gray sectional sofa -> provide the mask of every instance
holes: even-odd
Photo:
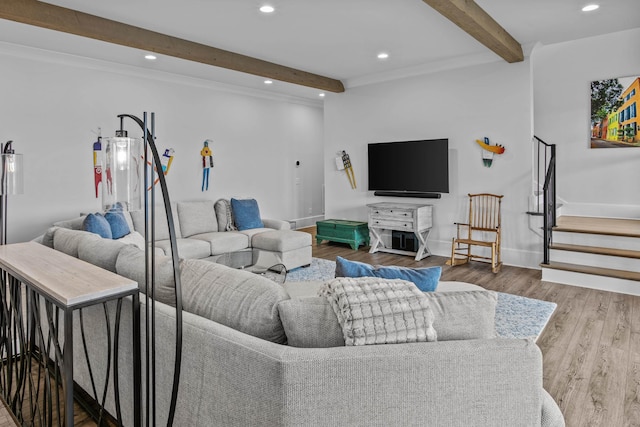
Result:
[[[477,326],[492,323],[496,297],[487,291],[436,292],[431,294],[436,318],[433,325],[441,338],[438,342],[388,345],[345,346],[328,335],[335,325],[322,298],[305,298],[316,289],[308,282],[277,284],[261,276],[199,259],[184,259],[180,261],[183,292],[183,359],[175,422],[176,426],[499,426],[564,426],[559,408],[542,387],[542,354],[533,341],[517,339],[495,339],[493,330]],[[143,252],[133,245],[104,239],[90,233],[58,227],[51,230],[43,242],[61,251],[140,282],[144,276]],[[175,333],[175,310],[169,304],[173,297],[170,258],[159,256],[154,287],[157,298],[156,311],[157,416],[161,425],[166,420],[173,372]],[[122,311],[119,362],[124,425],[131,425],[133,411],[131,400],[133,384],[130,300],[126,300]],[[105,314],[102,305],[82,309],[84,329],[92,332],[87,337],[87,348],[94,372],[105,373],[107,363]],[[74,380],[86,390],[92,390],[79,329],[79,314],[74,313]],[[293,342],[312,335],[315,341],[295,347]],[[106,407],[111,414],[116,414],[111,393]],[[110,321],[115,322],[115,304],[109,303]],[[102,389],[104,378],[95,374],[98,390]]]
[[[222,254],[249,249],[257,249],[268,254],[273,264],[284,264],[287,270],[309,265],[312,257],[311,236],[307,233],[290,230],[290,224],[286,221],[263,218],[264,227],[240,231],[235,228],[229,202],[223,198],[215,202],[211,200],[185,201],[173,204],[172,211],[177,240],[178,253],[181,258],[214,260]],[[166,215],[163,208],[157,208],[155,226],[156,245],[166,256],[171,253]],[[145,224],[144,211],[123,211],[123,213],[131,231],[143,237],[145,233]],[[84,215],[73,219],[55,222],[54,226],[78,230],[82,229]],[[124,242],[143,245],[143,238],[134,239],[133,235],[124,237]]]

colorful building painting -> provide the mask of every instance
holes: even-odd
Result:
[[[638,127],[637,107],[640,102],[640,78],[636,78],[632,84],[623,92],[621,96],[623,103],[621,107],[617,110],[619,123],[618,140],[631,143],[640,143],[640,137],[638,134]]]
[[[609,119],[607,116],[602,123],[600,131],[601,138],[607,139],[606,138],[606,137],[608,133],[608,123]]]
[[[592,106],[591,117],[591,148],[616,147],[630,147],[635,146],[640,147],[640,121],[638,117],[638,107],[640,103],[640,77],[628,77],[595,81],[591,85]]]
[[[614,141],[618,141],[618,129],[619,125],[618,120],[618,112],[614,112],[607,115],[608,129],[607,134],[603,135],[602,138],[607,140]]]

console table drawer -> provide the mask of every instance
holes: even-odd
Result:
[[[413,219],[409,218],[405,220],[400,219],[384,218],[376,218],[372,217],[369,222],[370,227],[384,228],[388,229],[399,230],[414,231],[414,224]]]
[[[414,216],[414,210],[392,209],[370,209],[370,218],[383,219],[387,218],[388,219],[397,219],[397,220],[406,218],[411,220]]]

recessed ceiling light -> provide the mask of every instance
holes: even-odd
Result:
[[[155,60],[158,58],[155,55],[151,54],[146,54],[144,58],[151,61]]]
[[[265,79],[264,84],[269,85],[273,84],[273,81],[271,80],[266,80]]]
[[[322,98],[325,97],[325,93],[320,93],[318,96]]]
[[[276,10],[275,9],[273,6],[269,5],[264,5],[259,8],[260,12],[268,14],[268,13],[272,13]]]
[[[377,55],[378,60],[379,59],[384,60],[389,58],[389,54],[385,52],[382,52]]]
[[[582,11],[587,12],[597,10],[599,7],[599,5],[595,4],[589,4],[591,5],[587,5],[582,8]]]

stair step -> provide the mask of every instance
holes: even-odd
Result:
[[[615,278],[628,280],[639,281],[640,283],[640,273],[631,271],[611,269],[605,268],[581,265],[556,262],[549,262],[548,264],[542,263],[539,265],[543,268],[547,268],[574,272],[595,275]]]
[[[598,247],[592,246],[559,243],[550,244],[550,249],[559,250],[588,253],[592,254],[613,256],[637,259],[640,259],[640,251],[623,249]]]
[[[573,216],[561,216],[557,219],[554,231],[563,232],[582,233],[603,235],[629,237],[640,237],[640,220],[632,219],[610,218],[587,217]]]

